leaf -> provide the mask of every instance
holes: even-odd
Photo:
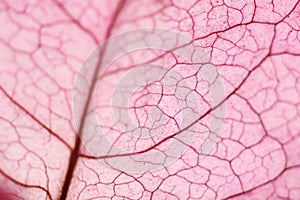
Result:
[[[300,199],[299,184],[300,139],[299,134],[300,70],[299,17],[300,9],[298,1],[195,1],[175,0],[135,1],[131,0],[105,1],[45,1],[1,1],[0,33],[0,199],[12,200],[19,199],[160,199]]]

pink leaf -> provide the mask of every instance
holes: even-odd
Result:
[[[158,199],[300,199],[300,125],[300,67],[300,5],[298,0],[285,1],[177,0],[58,1],[42,0],[22,1],[2,0],[0,6],[0,200],[75,199]]]

